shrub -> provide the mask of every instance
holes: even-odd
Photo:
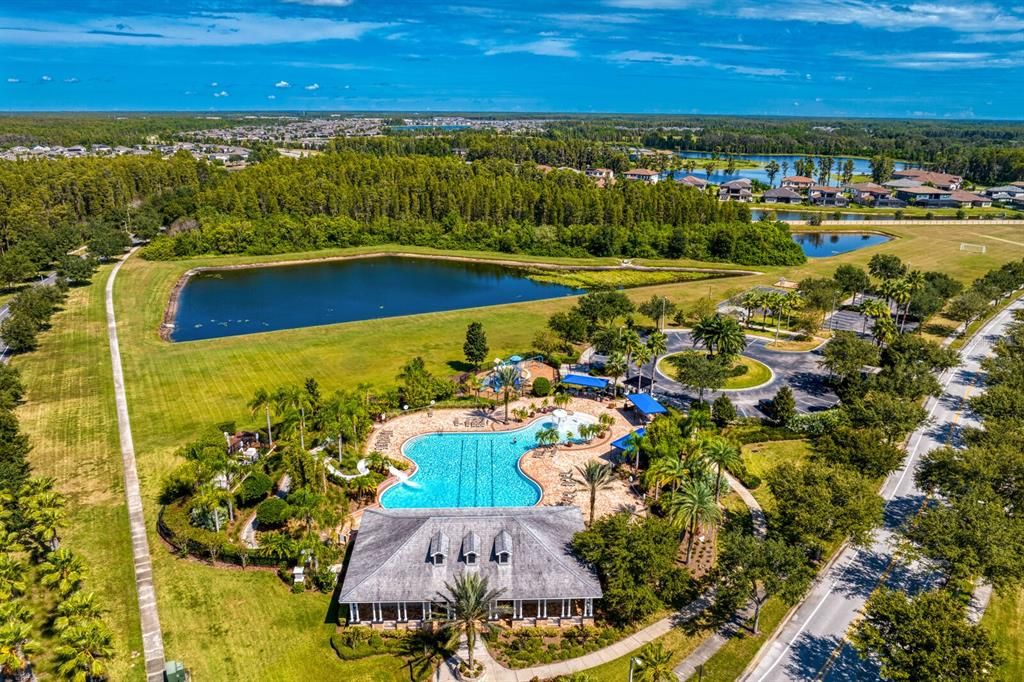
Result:
[[[246,507],[251,506],[262,500],[273,489],[273,482],[271,478],[262,472],[254,472],[244,480],[237,495],[238,505]]]
[[[537,397],[545,397],[551,394],[552,387],[550,381],[544,377],[539,377],[534,380],[532,388],[533,394]]]
[[[256,518],[262,528],[271,528],[281,526],[290,516],[290,507],[286,502],[278,498],[274,497],[261,502],[257,508]]]
[[[728,377],[737,377],[745,375],[750,369],[744,364],[737,364],[729,369],[727,373]]]

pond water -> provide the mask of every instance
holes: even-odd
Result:
[[[792,239],[800,245],[805,255],[810,258],[817,258],[833,256],[891,241],[891,237],[882,234],[860,233],[819,233],[792,233]]]
[[[784,210],[779,210],[774,212],[778,220],[785,221],[804,221],[808,220],[815,215],[820,215],[826,220],[835,220],[836,216],[832,212],[818,213]],[[838,219],[843,221],[886,220],[895,220],[895,214],[874,214],[852,213],[842,212]],[[760,209],[751,209],[751,216],[754,221],[760,220],[763,216],[773,211]]]
[[[763,167],[746,169],[739,169],[732,175],[724,174],[724,168],[728,159],[720,158],[717,163],[718,171],[711,176],[710,181],[717,184],[740,178],[747,178],[769,184],[768,176]],[[734,158],[764,164],[773,159],[781,166],[784,162],[789,164],[789,175],[794,174],[794,164],[797,159],[808,158],[812,155],[751,155],[735,155]],[[698,164],[693,173],[695,177],[707,179],[707,174],[700,166],[699,159],[705,159],[711,156],[711,152],[691,151],[684,151],[678,153],[681,158],[692,158],[698,160]],[[871,173],[869,159],[853,158],[855,175],[866,175]],[[834,185],[843,165],[849,157],[833,157],[833,183]],[[906,169],[907,163],[896,162],[894,166],[896,170]],[[781,170],[775,179],[776,185],[781,179],[782,175]],[[686,176],[686,171],[675,173],[679,177]]]
[[[172,341],[188,341],[294,328],[535,300],[580,294],[582,290],[529,280],[522,270],[496,265],[445,260],[388,256],[290,265],[206,272],[190,279],[180,293]]]

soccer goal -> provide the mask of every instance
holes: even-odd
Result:
[[[960,251],[984,254],[986,253],[987,247],[986,245],[975,244],[965,243],[960,243]]]

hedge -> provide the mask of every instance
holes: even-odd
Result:
[[[180,503],[160,507],[157,522],[157,530],[163,540],[173,547],[176,551],[206,560],[214,560],[243,566],[277,566],[280,560],[258,554],[258,550],[252,550],[234,543],[225,535],[192,526],[188,519],[185,507]]]

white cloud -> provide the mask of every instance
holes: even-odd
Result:
[[[772,49],[768,47],[748,44],[741,42],[730,43],[716,42],[699,43],[701,47],[716,49],[720,49],[742,51],[764,51]]]
[[[354,0],[284,0],[282,1],[288,4],[295,4],[319,7],[345,7],[352,4]]]
[[[317,83],[314,83],[304,86],[304,89],[308,91],[314,91],[319,89],[320,85]]]
[[[270,94],[272,95],[267,95],[267,99],[270,100],[274,100],[276,99],[276,95]]]
[[[788,71],[778,68],[758,67],[712,62],[702,57],[693,55],[681,55],[654,51],[630,50],[609,55],[608,59],[614,62],[625,63],[653,63],[677,67],[697,67],[710,68],[742,75],[765,77],[779,77],[791,75]]]
[[[221,90],[221,91],[213,93],[213,96],[217,98],[225,97],[229,97],[229,93],[223,90]]]
[[[634,24],[643,20],[640,15],[626,13],[607,13],[603,14],[591,13],[552,13],[542,15],[543,18],[553,22],[564,28],[576,30],[599,31],[612,31],[617,30],[624,25]]]
[[[219,83],[215,81],[210,83],[210,87],[214,87],[214,88],[219,86]]]
[[[839,57],[856,60],[883,68],[931,71],[1008,68],[1024,67],[1024,51],[1011,52],[1001,55],[985,52],[927,51],[899,53],[879,53],[856,51],[843,51],[834,54]]]
[[[52,81],[52,77],[48,75],[43,75],[41,78],[42,81],[47,82]]]
[[[842,74],[838,74],[834,76],[833,75],[833,80],[839,82],[843,82],[847,81],[852,80],[852,78],[848,76]]]
[[[1024,42],[1024,31],[1006,34],[992,33],[977,33],[965,35],[958,38],[955,42],[962,44],[981,44],[1004,43],[1020,43]]]
[[[79,79],[76,77],[67,77],[69,78],[65,78],[63,82],[67,84],[71,84],[78,83]]]
[[[190,46],[215,46],[224,47],[312,42],[327,40],[356,40],[372,30],[396,25],[391,23],[350,21],[313,17],[284,17],[254,13],[223,13],[213,14],[195,13],[183,17],[145,16],[126,18],[113,16],[66,23],[0,16],[0,43],[35,45],[111,45]]]
[[[555,38],[545,38],[543,39],[521,44],[515,44],[492,47],[485,52],[485,56],[491,56],[516,53],[526,53],[540,56],[563,57],[576,57],[580,55],[574,48],[574,40]]]
[[[864,27],[896,31],[905,31],[923,28],[942,28],[962,33],[1012,31],[1024,30],[1024,18],[986,2],[954,5],[930,1],[910,2],[906,4],[879,3],[862,0],[819,0],[819,2],[804,4],[764,3],[750,4],[734,9],[730,7],[729,14],[740,18],[776,21],[797,21],[843,25],[856,24]]]
[[[7,83],[14,84],[20,83],[20,78],[10,77],[8,78],[7,79]]]
[[[696,5],[703,4],[700,0],[605,0],[605,4],[613,7],[646,10],[655,10],[678,9],[688,8]]]
[[[274,87],[279,88],[287,88],[291,87],[290,83],[286,81],[282,80],[275,83]]]

